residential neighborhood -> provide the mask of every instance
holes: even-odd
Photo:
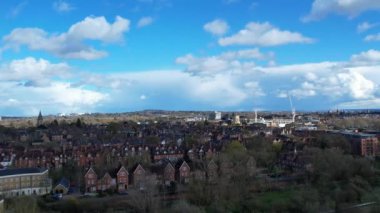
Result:
[[[373,129],[353,128],[343,128],[331,125],[332,119],[352,119],[353,114],[324,113],[299,115],[294,122],[283,127],[274,127],[272,122],[268,125],[262,122],[257,122],[256,114],[243,113],[239,118],[239,123],[235,122],[238,115],[223,113],[225,118],[209,116],[200,121],[190,121],[184,116],[162,121],[155,121],[159,116],[152,117],[148,120],[136,122],[130,120],[100,124],[87,124],[79,117],[73,123],[66,123],[44,119],[40,111],[33,126],[21,128],[2,127],[0,146],[1,153],[0,186],[0,195],[6,198],[28,195],[53,195],[59,199],[66,196],[77,196],[102,194],[131,196],[130,192],[147,190],[152,185],[174,190],[177,195],[189,193],[189,187],[196,182],[203,182],[211,184],[221,184],[222,179],[232,180],[236,177],[244,176],[249,179],[265,181],[263,186],[274,188],[282,188],[301,182],[305,174],[311,172],[314,166],[309,147],[336,147],[355,156],[373,161],[380,156],[379,133]],[[272,148],[260,154],[260,146]],[[252,140],[263,141],[256,145],[252,145]],[[245,150],[252,150],[252,154],[243,154]],[[236,152],[235,147],[241,146],[243,150]],[[376,118],[378,113],[366,114]],[[363,117],[362,113],[354,116]],[[315,119],[310,122],[311,115]],[[261,156],[267,152],[268,156]]]

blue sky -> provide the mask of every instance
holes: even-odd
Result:
[[[206,0],[103,0],[99,1],[41,0],[28,0],[20,1],[0,0],[0,92],[0,115],[35,115],[40,109],[47,114],[85,112],[120,112],[150,109],[181,110],[289,110],[288,94],[292,96],[296,110],[326,110],[340,108],[379,108],[380,58],[380,2],[369,0]]]

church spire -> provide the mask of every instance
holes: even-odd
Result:
[[[37,127],[41,126],[43,123],[43,119],[41,111],[40,110],[37,120]]]

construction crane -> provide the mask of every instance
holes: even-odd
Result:
[[[296,112],[294,106],[293,108],[292,98],[291,100],[291,96],[288,92],[288,96],[290,104],[292,115],[292,122],[294,123],[295,122]]]

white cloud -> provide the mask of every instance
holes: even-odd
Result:
[[[206,23],[203,27],[205,31],[210,33],[214,35],[221,36],[225,34],[229,29],[229,25],[223,20],[219,19],[215,19],[214,21]]]
[[[67,12],[71,11],[75,9],[72,5],[67,2],[62,0],[58,0],[53,3],[53,8],[58,12]]]
[[[74,112],[81,112],[94,109],[102,102],[108,99],[108,94],[98,91],[92,90],[87,88],[88,84],[75,87],[70,82],[77,80],[77,76],[72,72],[72,68],[65,63],[52,63],[44,59],[37,59],[30,57],[24,59],[14,60],[0,66],[0,89],[2,92],[0,96],[0,111],[11,111],[19,114],[30,115],[35,111],[42,109],[45,111],[54,113],[63,112],[67,113]]]
[[[111,43],[115,42],[119,42],[123,40],[123,34],[129,30],[130,21],[117,15],[114,23],[108,23],[104,16],[100,17],[87,17],[83,20],[71,26],[66,36],[72,39],[76,39],[83,40],[81,39],[97,40]]]
[[[377,23],[371,23],[367,22],[364,22],[360,23],[357,27],[357,32],[361,33],[369,30],[377,26],[379,24]]]
[[[270,60],[274,60],[274,53],[271,52],[267,53],[262,53],[257,47],[252,49],[244,49],[236,51],[228,51],[216,56],[204,57],[203,58],[195,57],[191,54],[176,58],[176,63],[186,65],[186,71],[190,72],[194,74],[202,74],[206,75],[220,73],[220,72],[239,73],[249,70],[253,69],[255,67],[255,63],[252,61],[246,61],[243,59]]]
[[[367,64],[363,66],[359,63],[360,57],[353,55],[351,61],[341,62],[326,62],[267,67],[259,66],[248,60],[249,66],[237,66],[238,62],[242,65],[238,58],[245,55],[236,52],[227,54],[223,53],[219,55],[202,58],[189,55],[177,58],[177,63],[186,64],[185,71],[157,71],[121,74],[110,78],[115,80],[128,83],[118,83],[121,96],[141,97],[141,92],[152,94],[146,101],[146,107],[150,107],[158,101],[165,107],[178,104],[182,107],[187,104],[194,106],[205,106],[209,109],[215,107],[227,108],[244,106],[252,104],[253,99],[256,104],[266,100],[273,102],[276,97],[287,97],[288,92],[298,100],[306,100],[317,105],[316,100],[326,101],[326,106],[319,105],[319,107],[325,107],[331,103],[335,104],[351,100],[364,100],[376,98],[378,85],[380,81],[380,77],[374,78],[378,70]],[[102,80],[109,83],[111,79],[101,78]],[[132,98],[129,102],[134,103]]]
[[[355,65],[364,65],[379,64],[380,62],[380,51],[379,51],[372,49],[358,54],[354,54],[351,58],[351,63]]]
[[[380,10],[380,1],[374,0],[314,0],[311,11],[308,15],[301,19],[306,22],[319,20],[331,14],[335,14],[348,16],[352,18],[366,11],[375,10]]]
[[[250,96],[246,94],[244,86],[235,81],[235,77],[224,73],[206,77],[193,75],[189,73],[177,70],[162,71],[129,72],[121,73],[99,78],[108,83],[110,79],[118,79],[123,82],[131,82],[128,84],[121,84],[119,88],[109,95],[115,101],[123,100],[133,105],[140,104],[135,102],[133,97],[141,98],[141,91],[150,96],[144,100],[147,107],[151,107],[153,103],[156,107],[163,106],[166,108],[178,105],[184,106],[183,103],[195,104],[196,107],[206,106],[207,107],[225,107],[236,106]]]
[[[44,87],[27,87],[17,84],[7,82],[9,83],[0,83],[0,87],[2,91],[6,92],[4,97],[0,97],[0,109],[11,107],[16,109],[22,112],[26,115],[32,115],[31,111],[36,111],[39,109],[43,109],[43,111],[54,113],[61,112],[66,113],[77,112],[81,112],[95,109],[98,104],[106,99],[108,95],[82,88],[72,88],[69,83],[65,83],[55,82],[48,86]]]
[[[299,75],[302,73],[289,73],[280,77],[285,78],[286,75],[297,76],[295,82],[300,82],[300,85],[288,91],[296,98],[305,98],[315,96],[322,96],[334,98],[334,99],[346,97],[353,99],[364,99],[374,97],[375,93],[376,93],[377,83],[373,82],[370,78],[365,77],[365,73],[361,73],[350,68],[344,69],[332,66],[333,67],[327,67],[323,70],[315,68],[304,72],[306,75]],[[280,90],[280,94],[284,93],[286,92]],[[296,84],[292,81],[293,86]]]
[[[247,90],[247,93],[250,94],[251,94],[256,97],[260,96],[264,96],[266,95],[262,89],[259,82],[255,81],[244,82],[244,86]]]
[[[30,85],[43,85],[49,82],[52,77],[58,78],[59,77],[66,77],[70,75],[69,71],[72,69],[65,63],[53,64],[46,60],[42,59],[36,59],[31,57],[27,57],[27,58],[19,60],[13,60],[11,63],[3,65],[0,69],[0,81],[21,81],[25,82]]]
[[[104,17],[88,17],[81,21],[73,25],[69,28],[68,32],[59,34],[50,34],[39,28],[15,28],[10,34],[3,37],[3,40],[5,44],[4,49],[10,48],[17,49],[24,45],[33,50],[42,50],[53,54],[56,56],[64,58],[73,58],[91,60],[101,58],[107,56],[106,52],[97,50],[90,46],[86,45],[83,41],[88,40],[95,40],[107,43],[123,42],[123,34],[129,30],[130,21],[119,16],[117,16],[114,23],[108,23]]]
[[[251,22],[246,25],[245,29],[240,30],[238,33],[229,37],[219,38],[219,44],[223,46],[234,45],[247,45],[270,46],[275,46],[287,44],[292,43],[312,43],[314,40],[310,38],[306,37],[301,34],[297,32],[286,31],[279,29],[267,22],[262,23],[256,22]]]
[[[133,72],[133,71],[103,74],[72,72],[71,68],[65,63],[52,63],[43,59],[28,58],[14,61],[0,66],[0,111],[6,111],[17,109],[29,115],[31,111],[40,109],[51,112],[121,111],[130,110],[138,110],[150,108],[163,109],[216,109],[220,110],[235,109],[252,109],[252,104],[261,108],[271,108],[270,103],[281,103],[276,98],[286,97],[290,94],[295,97],[297,107],[300,102],[308,103],[311,107],[328,108],[342,103],[359,105],[380,99],[378,90],[380,82],[378,71],[380,67],[380,58],[378,50],[370,50],[356,54],[346,61],[297,64],[282,66],[263,66],[255,64],[256,60],[269,60],[270,54],[261,52],[257,49],[242,49],[235,51],[226,52],[215,56],[201,57],[190,55],[178,58],[177,62],[186,65],[185,70],[158,70]],[[38,79],[45,79],[44,83],[32,84],[26,83]]]
[[[225,71],[230,65],[227,61],[215,56],[210,57],[206,58],[197,58],[190,54],[187,55],[182,57],[177,58],[176,61],[179,64],[183,64],[187,65],[187,69],[186,70],[190,72],[202,72],[206,71],[208,73],[213,73],[221,71]]]
[[[380,41],[380,33],[376,34],[369,35],[365,37],[365,41]]]
[[[221,54],[221,57],[225,59],[249,59],[268,60],[272,60],[274,57],[274,53],[272,52],[270,52],[266,54],[262,53],[258,48],[254,48],[250,49],[244,49],[236,51],[231,51],[225,52]]]
[[[143,17],[138,21],[137,26],[139,28],[141,28],[152,24],[154,20],[152,17]]]
[[[277,102],[276,98],[287,97],[287,93],[295,97],[297,106],[301,102],[307,103],[310,107],[327,108],[348,102],[354,102],[378,99],[380,79],[378,72],[380,68],[380,62],[377,50],[370,50],[353,55],[349,60],[337,62],[331,61],[315,63],[297,64],[282,66],[263,66],[255,64],[256,60],[270,60],[270,54],[261,52],[257,49],[241,49],[241,50],[225,52],[218,55],[205,57],[197,57],[190,54],[177,58],[177,62],[186,66],[184,70],[160,71],[128,72],[116,74],[99,75],[83,78],[83,85],[101,85],[105,91],[109,91],[106,103],[110,106],[128,106],[134,109],[152,108],[169,109],[183,109],[187,107],[202,109],[236,109],[236,107],[247,109],[251,109],[253,103],[258,107],[270,108],[269,103]],[[145,94],[149,94],[149,98],[144,99]]]
[[[352,72],[345,73],[341,73],[337,75],[338,78],[342,83],[343,88],[348,88],[349,94],[355,99],[363,99],[373,97],[376,88],[375,83],[374,83],[370,80],[366,79],[362,74],[355,72],[350,71]]]

